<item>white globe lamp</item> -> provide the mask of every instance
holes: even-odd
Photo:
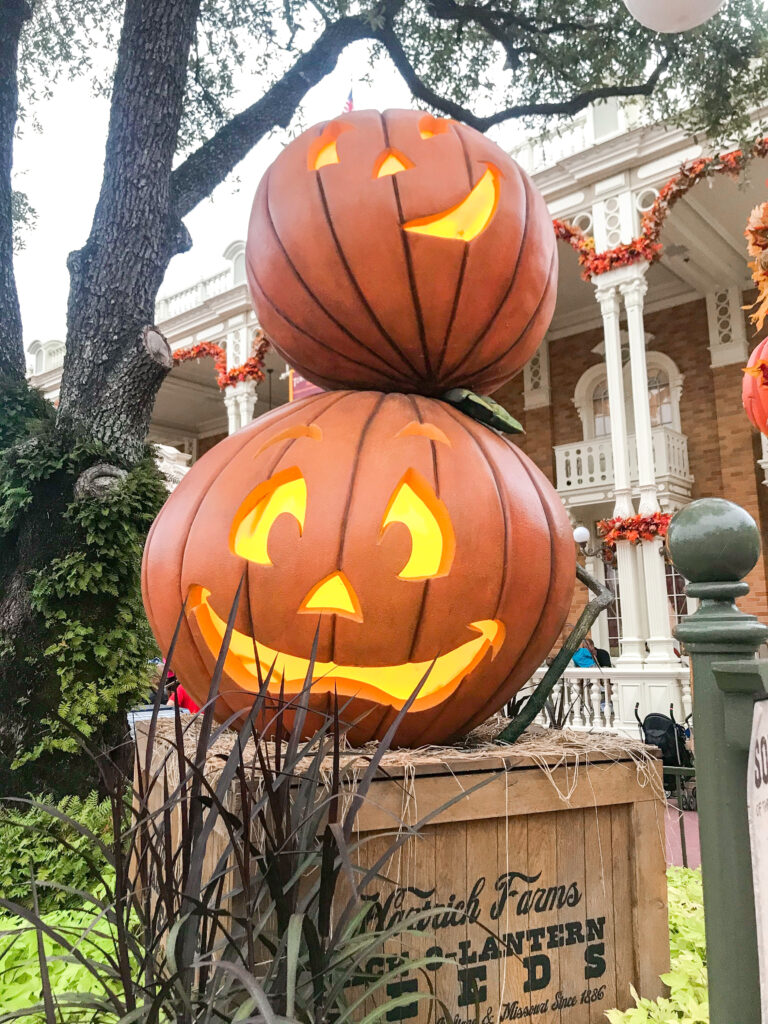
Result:
[[[634,18],[644,26],[656,32],[669,34],[684,32],[702,24],[711,18],[724,5],[724,0],[624,0],[625,5]]]
[[[573,539],[577,545],[586,545],[590,539],[590,532],[585,526],[579,525],[573,529]]]

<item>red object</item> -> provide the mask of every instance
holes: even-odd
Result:
[[[635,515],[627,517],[615,517],[611,519],[599,521],[597,525],[597,531],[603,539],[603,544],[609,548],[614,548],[617,541],[624,540],[637,544],[642,541],[649,541],[658,537],[665,538],[672,517],[671,513],[656,512],[650,515]]]
[[[544,199],[517,163],[486,136],[460,123],[415,111],[392,110],[381,113],[369,110],[350,113],[309,129],[288,145],[265,173],[253,203],[246,252],[247,276],[259,321],[277,352],[307,379],[326,389],[349,388],[437,395],[461,386],[488,395],[520,370],[538,348],[554,312],[557,280],[557,243]]]
[[[169,693],[168,700],[169,703],[177,703],[180,708],[184,708],[192,713],[196,713],[201,709],[192,699],[181,684],[178,684],[174,690]]]
[[[553,487],[527,456],[506,438],[439,401],[416,396],[347,391],[318,394],[267,413],[205,454],[182,479],[153,524],[145,548],[142,577],[145,608],[161,649],[167,653],[185,597],[188,602],[172,659],[192,698],[205,702],[234,596],[246,573],[216,707],[219,721],[250,708],[258,688],[257,656],[263,677],[275,662],[269,693],[290,698],[301,692],[316,631],[318,648],[309,706],[319,712],[330,712],[337,691],[353,745],[383,736],[397,710],[426,675],[426,682],[394,738],[400,747],[440,743],[462,735],[503,706],[531,676],[555,642],[569,609],[575,581],[575,549],[567,514]],[[303,730],[310,735],[319,725],[319,716],[309,714]]]
[[[742,388],[742,398],[743,406],[748,417],[753,426],[764,434],[768,435],[768,338],[765,338],[752,352],[744,372]]]

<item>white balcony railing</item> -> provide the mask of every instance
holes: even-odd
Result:
[[[609,496],[614,484],[614,476],[611,437],[588,440],[554,446],[557,488],[566,503],[572,504],[603,500]],[[686,435],[667,427],[657,427],[652,430],[655,472],[659,490],[681,498],[689,497],[692,480],[689,468]],[[637,484],[638,476],[635,437],[629,436],[629,466],[631,483]]]
[[[564,158],[583,151],[595,142],[590,116],[585,112],[575,118],[557,132],[532,138],[511,150],[512,157],[530,174],[552,166]]]
[[[207,299],[225,292],[234,287],[233,268],[230,267],[177,292],[158,299],[156,306],[156,321],[160,323],[199,306]]]
[[[652,712],[668,714],[671,705],[677,720],[681,722],[691,713],[693,704],[688,665],[681,663],[677,668],[656,668],[645,665],[634,668],[613,667],[605,669],[568,667],[551,693],[552,706],[561,713],[561,726],[586,731],[609,731],[618,732],[637,738],[639,734],[635,713],[636,704],[641,718]],[[521,693],[521,697],[531,692],[547,671],[542,666]],[[537,724],[550,728],[551,720],[545,710],[536,719]]]

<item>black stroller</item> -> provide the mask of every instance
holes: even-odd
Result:
[[[673,707],[670,703],[669,716],[659,713],[650,713],[641,721],[639,714],[639,702],[635,706],[635,716],[641,731],[641,737],[644,743],[657,746],[661,751],[664,768],[690,770],[685,772],[664,772],[664,787],[669,797],[678,792],[678,783],[682,791],[680,803],[683,810],[697,810],[697,804],[695,777],[692,772],[694,765],[694,758],[686,742],[690,735],[689,722],[691,715],[687,716],[684,726],[675,720]]]

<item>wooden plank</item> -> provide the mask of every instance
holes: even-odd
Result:
[[[616,1006],[616,961],[614,916],[617,909],[614,902],[612,860],[615,854],[612,845],[610,807],[584,811],[585,822],[586,911],[589,918],[596,921],[604,917],[603,957],[605,964],[604,972],[586,980],[594,999],[590,1004],[589,1020],[595,1024],[605,1024],[605,1010]],[[600,968],[599,962],[595,956],[591,973],[596,973]],[[595,953],[599,956],[601,951],[597,949]]]
[[[558,850],[557,819],[566,812],[530,814],[528,826],[528,875],[530,883],[521,880],[520,889],[529,891],[533,897],[528,900],[528,929],[524,951],[524,965],[526,969],[526,979],[524,984],[530,1003],[532,1017],[554,1023],[560,1021],[560,1014],[551,1009],[553,999],[561,987],[561,965],[557,950],[548,950],[548,927],[558,925],[559,911],[555,908],[547,909],[549,904],[545,897],[536,894],[537,889],[541,891],[558,884]],[[545,1001],[549,1003],[548,1015],[532,1012]]]
[[[460,959],[462,969],[473,971],[480,996],[479,1005],[479,1015],[482,1020],[489,1009],[495,1016],[499,1001],[500,983],[500,952],[498,931],[490,915],[496,882],[500,872],[498,855],[497,818],[467,824],[467,885],[470,892],[479,892],[476,911],[474,906],[469,908],[470,919],[467,929],[467,955]],[[476,1015],[472,1006],[472,1019]]]
[[[538,767],[509,773],[483,773],[466,776],[425,777],[418,782],[418,811],[420,820],[463,792],[470,790],[467,795],[430,820],[430,824],[460,820],[469,821],[502,817],[507,807],[510,814],[552,812],[570,808],[614,805],[647,798],[648,793],[639,785],[635,765],[602,765],[580,770],[577,784],[568,802],[564,804],[557,790],[544,772]],[[399,819],[402,805],[402,784],[395,782],[383,782],[372,789],[370,798],[362,808],[358,817],[360,831],[388,829]],[[568,791],[571,771],[559,767],[550,774],[562,793]],[[481,782],[485,783],[478,789],[471,789]]]
[[[418,836],[410,839],[405,845],[401,862],[401,872],[398,876],[400,883],[419,892],[412,893],[408,901],[412,907],[422,907],[429,901],[434,904],[437,885],[436,870],[436,838],[438,827],[426,826]],[[423,958],[434,944],[434,935],[431,918],[426,928],[422,922],[403,934],[401,945],[404,954],[411,962]],[[434,971],[423,968],[410,971],[402,980],[405,986],[416,986],[418,993],[428,993],[434,984]],[[402,1017],[404,1021],[417,1020],[426,1022],[429,1018],[431,1008],[434,1022],[436,1008],[431,1000],[418,999],[415,1017]]]
[[[616,1006],[623,1010],[634,1004],[630,992],[630,985],[638,986],[637,956],[645,955],[646,950],[636,952],[633,923],[635,912],[635,887],[631,864],[631,848],[635,841],[631,827],[631,806],[622,805],[611,808],[612,874],[614,918],[614,941],[616,972]]]
[[[566,897],[556,913],[557,931],[551,935],[547,944],[547,952],[552,960],[559,956],[560,964],[560,1021],[564,1024],[586,1024],[589,1020],[589,1004],[582,1001],[583,993],[588,990],[585,978],[586,921],[586,902],[584,898],[586,886],[584,810],[576,809],[556,814],[557,870],[555,882],[566,888]]]
[[[467,854],[467,827],[465,822],[459,821],[441,825],[435,831],[435,874],[437,885],[435,896],[441,906],[454,905],[460,900],[465,907],[468,893]],[[444,963],[433,975],[436,997],[463,1020],[469,1017],[466,1008],[458,1006],[460,989],[459,960],[461,950],[460,943],[465,942],[467,937],[466,915],[460,911],[442,914],[447,923],[434,931],[435,945],[447,956],[455,957],[456,965]],[[437,1022],[443,1015],[442,1010],[437,1008]]]
[[[638,962],[638,990],[644,997],[655,998],[665,993],[665,987],[658,976],[669,970],[669,950],[668,943],[658,941],[658,936],[668,934],[668,911],[665,854],[665,817],[664,804],[660,801],[647,800],[635,803],[631,810],[633,838],[631,862],[634,878],[635,898],[633,910],[634,939],[636,948],[642,952]]]
[[[528,831],[529,815],[497,819],[497,840],[499,875],[499,884],[494,895],[496,923],[501,936],[514,936],[528,927],[528,916],[518,918],[516,898],[509,898],[509,892],[519,875],[530,876],[529,862]],[[509,1019],[507,1008],[517,1001],[520,1006],[526,1008],[530,1006],[530,995],[523,990],[527,974],[523,964],[524,948],[517,954],[509,943],[502,965],[500,984],[499,1018]]]

